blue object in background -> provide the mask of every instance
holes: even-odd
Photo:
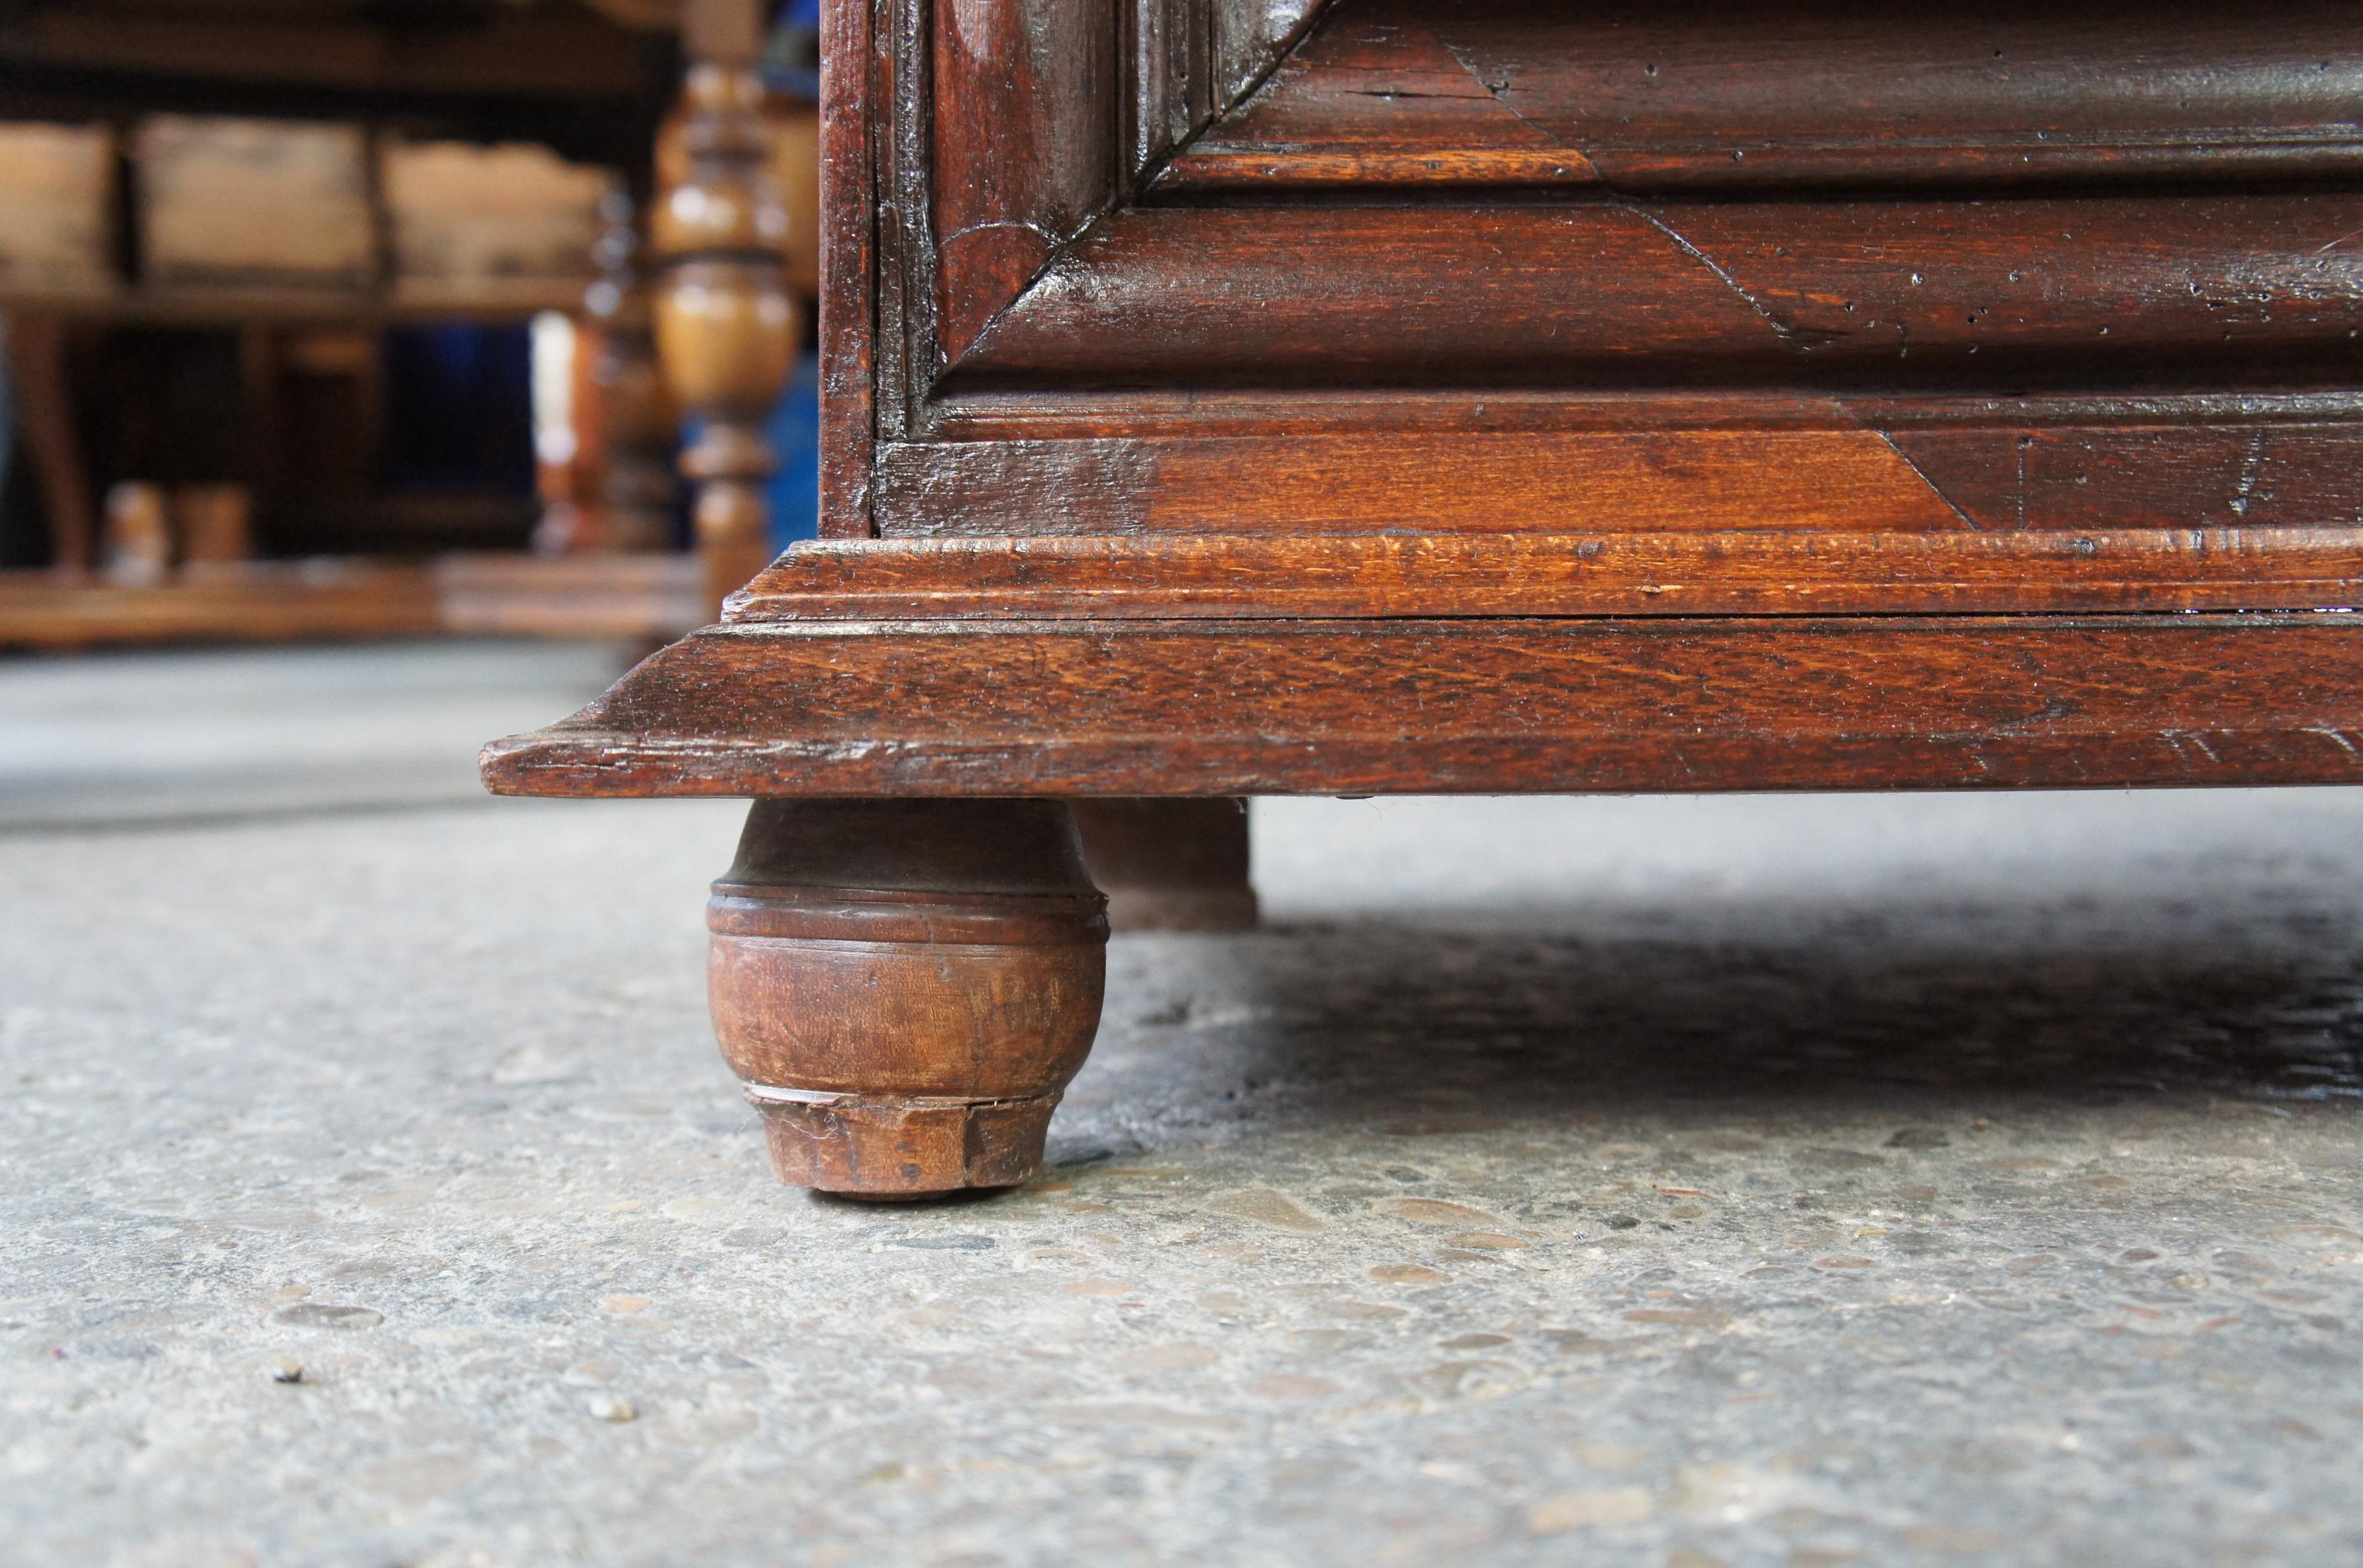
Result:
[[[777,92],[816,103],[819,95],[817,66],[820,0],[786,0],[775,7],[768,45],[759,69],[767,85]]]
[[[526,326],[439,324],[390,328],[383,337],[386,414],[382,480],[390,489],[416,491],[500,491],[530,497],[536,487],[529,332]]]
[[[766,434],[782,461],[766,491],[773,550],[782,549],[794,541],[816,537],[818,515],[818,381],[816,356],[809,353],[798,357],[788,388],[771,414]]]

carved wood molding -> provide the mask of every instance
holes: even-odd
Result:
[[[1337,266],[1429,279],[1459,251],[1527,286],[1557,325],[1580,265],[1582,303],[1621,288],[1687,346],[1701,321],[1788,361],[1968,337],[2008,323],[2013,295],[2151,302],[2188,281],[2202,317],[2241,293],[2251,252],[2287,273],[2315,267],[2363,217],[2363,199],[2228,215],[2220,204],[2126,215],[2142,230],[2193,231],[2202,254],[2191,278],[2170,276],[2124,235],[2027,210],[1985,218],[1927,203],[1866,237],[1861,208],[1791,213],[1786,192],[1887,186],[1936,194],[1980,188],[2336,178],[2363,172],[2363,38],[2345,0],[2297,0],[2269,39],[2220,6],[2164,0],[2128,45],[2124,18],[2002,6],[1935,20],[1859,2],[1793,10],[1706,0],[1624,0],[1546,11],[1496,0],[933,0],[931,43],[933,391],[1038,379],[1203,383],[1212,359],[1270,380],[1368,378],[1319,309],[1368,313],[1370,278],[1334,279]],[[1542,351],[1552,376],[1663,348],[1612,321],[1606,336],[1553,332],[1514,305],[1481,333],[1421,338],[1414,296],[1407,322],[1390,313],[1378,359],[1435,378],[1441,348],[1453,375],[1514,382],[1534,372],[1518,348]],[[1394,224],[1329,208],[1158,211],[1147,202],[1405,186],[1475,189],[1470,208],[1425,235],[1434,254],[1399,252],[1379,237]],[[1857,301],[1853,319],[1802,320],[1795,295],[1911,286],[1965,257],[1994,265],[1903,299]],[[1634,200],[1551,212],[1502,210],[1503,193],[1553,189],[1609,191]],[[1927,265],[1814,274],[1811,265],[1907,251],[1932,219]],[[1318,364],[1240,336],[1259,316],[1331,357]],[[2162,325],[2135,323],[2174,348],[2216,340],[2213,320]],[[1698,192],[1762,198],[1722,219],[1667,199]],[[2064,326],[2071,339],[2124,330],[2084,310]],[[2121,277],[2090,276],[2099,252],[2124,259]],[[2322,319],[2300,326],[2280,311],[2274,325],[2319,341]],[[2274,277],[2269,291],[2321,296],[2294,279]],[[1467,317],[1464,299],[1440,298],[1445,316]]]
[[[1572,536],[1366,535],[1343,536],[965,538],[814,543],[786,554],[731,600],[727,620],[738,624],[810,621],[1505,618],[1512,617],[1877,614],[1904,597],[1926,613],[2309,609],[2363,599],[2363,529],[2321,528],[2084,532],[1933,530],[1914,532],[1700,531]]]
[[[2363,781],[2354,693],[2363,687],[2363,632],[2349,616],[2251,614],[1381,620],[876,621],[727,625],[699,632],[659,652],[574,719],[486,748],[483,774],[494,793],[782,797],[1226,794],[1445,792],[1683,792],[1725,789],[1910,789],[2324,784]]]
[[[1237,526],[1245,456],[1185,494],[1169,483],[1233,423],[1252,428],[1239,446],[1276,454],[1277,420],[1403,431],[1406,395],[1437,398],[1407,427],[1545,432],[1549,400],[1631,392],[1627,426],[1648,427],[1682,398],[1722,397],[1740,410],[1817,397],[1822,437],[1797,477],[1834,453],[1901,462],[1896,488],[1966,518],[1996,481],[1977,464],[1968,489],[1935,475],[1978,437],[1910,444],[1892,419],[1866,427],[1858,404],[1947,393],[2155,398],[2147,424],[2201,451],[2251,441],[2247,414],[2223,417],[2209,398],[2351,387],[2363,309],[2363,32],[2347,0],[2292,0],[2267,30],[2201,0],[2164,0],[2106,23],[2020,0],[1938,18],[1869,0],[1784,7],[1715,0],[1614,0],[1571,8],[1480,0],[830,0],[824,532],[1069,531],[1095,525],[1077,500],[1158,494],[1179,520]],[[1376,482],[1414,490],[1436,456],[1419,444],[1369,455]],[[1501,472],[1563,469],[1538,433],[1499,456]],[[1778,486],[1733,503],[1772,505],[1774,525],[1805,516]],[[2273,502],[2248,451],[2240,504]],[[958,481],[971,500],[956,518],[929,491]],[[1059,442],[1019,439],[1043,421],[1070,427]]]
[[[928,217],[936,348],[939,364],[957,363],[989,322],[1039,278],[1072,241],[1159,171],[1167,160],[1248,94],[1295,40],[1326,0],[936,0],[916,24],[926,29]]]

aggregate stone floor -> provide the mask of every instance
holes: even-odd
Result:
[[[61,666],[1,665],[0,1053],[0,1562],[158,1565],[1645,1563],[2352,1564],[2363,1554],[2363,798],[2346,792],[1680,801],[1258,802],[1257,872],[1272,919],[1252,936],[1118,938],[1102,1043],[1061,1111],[1045,1176],[1015,1193],[939,1208],[861,1208],[778,1188],[702,1020],[700,900],[737,828],[728,804],[468,802],[449,787],[507,679],[520,724],[605,668],[585,655],[397,649],[198,664],[278,695],[244,733],[252,810],[224,782],[192,813],[159,785],[65,767],[80,711],[96,732],[138,720],[141,684],[205,706],[187,658],[108,665],[83,705],[54,701]],[[373,659],[417,693],[454,683],[447,735],[423,694],[401,737],[357,748],[375,795],[320,759],[317,801],[408,810],[310,810],[268,783],[291,714],[343,704]]]

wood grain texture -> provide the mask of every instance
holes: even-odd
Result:
[[[2351,373],[2363,311],[2363,196],[2342,192],[2265,195],[2009,201],[1126,210],[1095,227],[998,318],[946,381],[947,390],[1004,385],[1556,384],[1887,386],[2203,384],[2341,379]]]
[[[1126,8],[1133,80],[1125,102],[1132,183],[1137,184],[1253,89],[1306,29],[1326,0],[1130,0]]]
[[[2208,418],[2115,415],[2113,423],[2014,423],[1980,408],[1865,410],[1828,404],[1799,414],[1822,428],[1743,424],[1681,428],[1671,408],[1647,402],[1618,411],[1642,429],[1467,428],[1381,404],[1366,411],[1365,434],[1306,430],[1300,412],[1284,440],[1237,433],[890,445],[880,451],[876,495],[879,531],[887,537],[1214,533],[1557,533],[1732,529],[1899,530],[2212,528],[2338,526],[2363,520],[2363,420]]]
[[[819,457],[819,532],[826,537],[862,537],[871,532],[869,481],[877,419],[878,248],[876,227],[879,147],[871,121],[873,103],[882,102],[873,78],[886,67],[874,45],[871,0],[825,0],[822,8],[820,234],[821,288],[817,337],[821,400]]]
[[[729,603],[728,621],[1112,618],[1405,618],[1737,614],[1795,615],[1877,613],[1903,602],[1933,613],[2346,608],[2363,602],[2363,528],[2098,532],[1904,533],[1721,532],[1564,536],[1422,536],[964,539],[795,547]]]
[[[1050,1113],[1090,1048],[1102,1007],[1107,919],[1086,873],[1071,811],[1051,801],[763,801],[751,810],[737,859],[709,901],[709,995],[719,1046],[762,1119],[776,1171],[788,1183],[862,1197],[905,1198],[1023,1182],[1037,1166]]]
[[[2363,620],[2330,613],[2168,616],[1289,622],[867,623],[710,629],[663,650],[572,721],[486,748],[483,773],[494,792],[571,795],[909,796],[1522,792],[2363,783]]]
[[[990,318],[1027,285],[1056,251],[1116,197],[1115,124],[1109,111],[1116,77],[1119,17],[1108,0],[945,0],[933,8],[932,73],[936,332],[944,356],[957,359]]]
[[[1849,0],[1807,6],[1711,0],[1618,0],[1578,6],[1538,6],[1509,0],[1342,0],[1259,92],[1177,157],[1157,182],[1160,192],[1336,185],[1600,184],[1634,192],[1809,183],[1906,185],[2347,177],[2363,169],[2363,28],[2344,0],[2301,0],[2274,7],[2270,22],[2201,0],[2063,6],[2018,3],[1929,9]]]

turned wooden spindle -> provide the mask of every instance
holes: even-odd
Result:
[[[1050,1114],[1090,1049],[1102,1006],[1106,934],[1105,903],[1086,874],[1071,812],[1056,801],[944,800],[763,800],[753,805],[733,868],[712,889],[709,997],[719,1046],[762,1118],[775,1170],[784,1182],[867,1198],[914,1198],[1023,1182],[1038,1168]]]
[[[9,311],[0,321],[0,345],[17,393],[16,411],[21,440],[49,517],[53,568],[69,577],[86,573],[100,563],[102,536],[99,509],[85,472],[81,444],[75,425],[69,370],[71,327],[64,316],[31,311]]]
[[[650,552],[666,547],[678,482],[671,461],[681,419],[657,359],[650,293],[640,264],[643,251],[636,206],[629,194],[615,190],[602,201],[603,231],[594,251],[602,274],[584,295],[586,326],[593,337],[588,355],[589,394],[577,422],[598,458],[590,524],[578,547]]]
[[[714,607],[765,565],[771,555],[762,486],[779,460],[763,432],[767,417],[787,382],[796,346],[796,315],[782,252],[788,227],[787,207],[771,168],[771,130],[764,113],[762,83],[754,68],[764,33],[761,0],[692,0],[684,14],[684,48],[691,60],[682,102],[686,179],[663,193],[652,215],[650,240],[663,269],[655,301],[655,337],[666,381],[683,413],[698,422],[695,436],[681,460],[682,471],[698,486],[693,514],[709,603]]]

